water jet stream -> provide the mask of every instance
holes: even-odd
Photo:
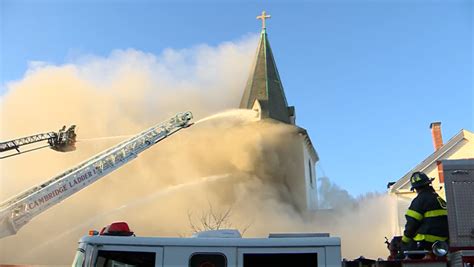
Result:
[[[136,207],[148,203],[157,198],[166,196],[175,192],[195,186],[202,184],[215,182],[231,176],[227,172],[226,174],[222,174],[203,177],[203,178],[193,182],[174,185],[153,193],[111,210],[97,215],[93,217],[85,222],[74,227],[64,232],[59,234],[35,247],[23,256],[26,259],[42,248],[51,244],[71,234],[88,226],[92,227],[93,223],[98,220],[102,218],[106,217],[119,212],[126,209]]]
[[[90,138],[78,139],[77,142],[92,141],[108,140],[117,139],[123,139],[128,138],[134,136],[132,135],[120,135],[116,136],[102,137]]]

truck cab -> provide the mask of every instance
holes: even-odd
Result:
[[[174,266],[207,267],[246,267],[269,266],[275,267],[284,266],[314,267],[318,266],[337,267],[341,266],[341,246],[340,239],[336,237],[331,237],[327,234],[270,234],[268,238],[242,238],[238,230],[221,230],[200,232],[189,238],[149,237],[136,237],[125,222],[111,224],[100,232],[91,231],[89,235],[80,239],[73,266],[106,266],[110,267],[151,266],[161,267]]]

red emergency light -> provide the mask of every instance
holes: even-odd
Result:
[[[101,235],[112,236],[131,236],[134,234],[130,229],[127,223],[125,222],[115,222],[103,228],[102,229],[99,234]]]

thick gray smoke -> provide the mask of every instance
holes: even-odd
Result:
[[[318,190],[319,196],[319,205],[321,209],[332,209],[339,210],[347,208],[350,209],[354,207],[357,203],[356,199],[352,196],[345,190],[341,189],[338,185],[331,182],[329,178],[324,176],[324,177],[319,178],[319,182],[320,182]]]
[[[113,221],[126,220],[138,235],[171,236],[191,234],[188,212],[205,210],[211,202],[216,209],[232,208],[231,221],[237,227],[249,226],[246,236],[265,236],[270,232],[282,232],[320,231],[343,237],[343,256],[384,256],[383,236],[388,234],[387,198],[379,196],[361,200],[355,199],[327,180],[321,180],[323,205],[330,209],[315,215],[299,213],[294,207],[289,189],[283,181],[295,172],[294,154],[298,135],[292,126],[266,121],[258,121],[256,112],[249,110],[228,110],[238,106],[256,45],[256,38],[254,36],[232,43],[225,43],[216,47],[202,46],[177,51],[170,49],[157,56],[134,50],[114,51],[109,57],[87,57],[66,65],[33,64],[23,79],[7,85],[8,91],[1,99],[1,123],[0,141],[30,134],[58,129],[64,124],[76,124],[80,141],[76,151],[64,154],[45,149],[1,161],[0,200],[3,200],[68,169],[83,160],[120,141],[120,137],[136,133],[181,111],[191,110],[199,122],[158,144],[142,154],[137,159],[40,215],[20,230],[17,235],[0,240],[0,263],[69,264],[73,256],[77,240],[90,229],[97,229]],[[364,239],[364,246],[360,245],[360,237],[366,236],[369,228],[372,240]]]

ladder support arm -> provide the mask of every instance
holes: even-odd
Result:
[[[158,124],[119,144],[98,154],[61,174],[10,199],[0,204],[0,238],[14,234],[34,217],[96,181],[134,159],[142,152],[162,140],[176,132],[191,125],[192,112],[186,112],[184,113],[179,113],[165,122]]]

